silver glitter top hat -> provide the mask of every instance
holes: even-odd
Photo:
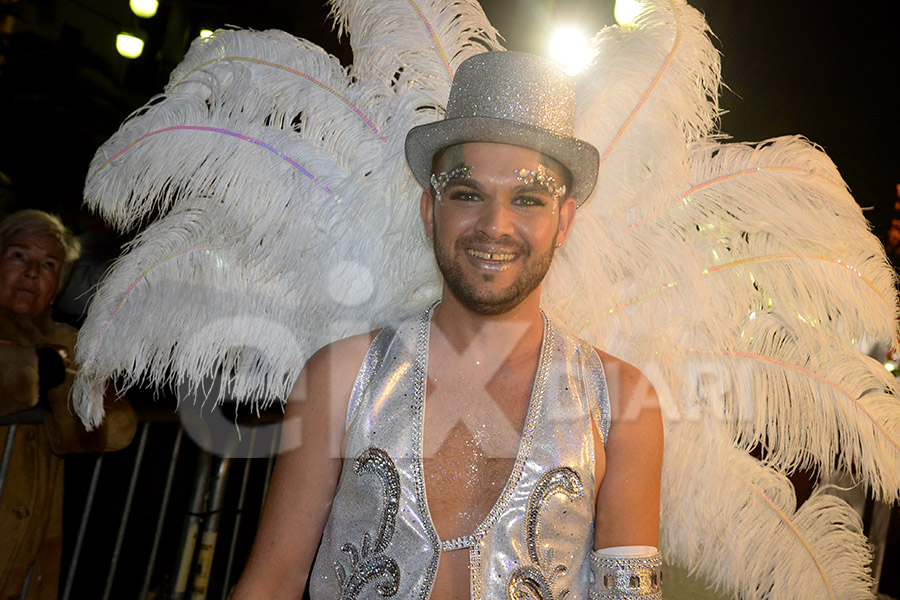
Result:
[[[452,145],[468,142],[492,142],[509,144],[533,149],[553,158],[568,168],[572,177],[572,195],[579,207],[587,198],[595,186],[599,162],[599,154],[596,148],[586,142],[573,137],[575,113],[575,94],[573,82],[556,64],[535,55],[508,51],[494,51],[473,56],[462,63],[455,74],[444,119],[411,129],[407,134],[405,146],[407,161],[415,178],[424,188],[429,186],[433,157],[439,150]]]

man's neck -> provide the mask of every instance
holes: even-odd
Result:
[[[441,303],[435,308],[432,323],[433,334],[437,333],[453,347],[459,357],[465,361],[486,362],[515,362],[532,357],[540,351],[543,334],[543,319],[539,308],[540,292],[540,287],[511,311],[498,315],[484,315],[473,312],[461,304],[446,288]]]

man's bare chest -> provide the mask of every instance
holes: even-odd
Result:
[[[514,466],[532,394],[533,374],[524,378],[503,377],[483,381],[473,380],[441,383],[440,379],[428,388],[425,405],[423,436],[423,463],[429,508],[440,537],[444,539],[471,534],[488,515],[505,487]]]

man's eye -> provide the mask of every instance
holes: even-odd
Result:
[[[458,191],[451,192],[449,196],[451,200],[454,200],[462,202],[476,202],[481,199],[479,195],[473,192],[469,191],[460,190]]]
[[[43,264],[44,268],[52,271],[56,271],[58,268],[58,263],[54,261],[45,261]]]
[[[545,205],[546,201],[542,198],[534,196],[519,196],[515,201],[516,204],[521,206],[528,207],[540,207]]]

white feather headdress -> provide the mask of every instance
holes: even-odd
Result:
[[[825,487],[797,509],[786,475],[801,467],[849,473],[876,496],[893,502],[900,493],[900,406],[895,379],[855,347],[861,338],[896,343],[897,301],[893,271],[832,162],[803,138],[785,137],[754,145],[723,143],[717,132],[719,62],[700,13],[678,1],[653,0],[631,27],[606,28],[595,37],[596,61],[578,77],[578,135],[601,149],[601,167],[594,196],[579,212],[576,225],[544,284],[544,307],[591,342],[642,368],[660,393],[667,425],[662,508],[663,553],[718,585],[748,598],[860,598],[868,595],[867,550],[856,515]],[[474,1],[384,2],[332,1],[337,26],[350,34],[355,63],[347,69],[316,46],[280,32],[224,31],[196,42],[162,94],[129,118],[95,156],[86,183],[87,204],[122,230],[146,225],[101,284],[79,337],[75,406],[88,424],[102,420],[101,393],[108,381],[196,387],[216,371],[230,374],[221,393],[253,403],[284,398],[306,358],[321,345],[418,311],[438,295],[439,280],[417,216],[419,190],[405,164],[402,141],[411,127],[440,117],[455,67],[473,53],[500,48],[497,35]],[[749,448],[763,447],[765,460],[751,458]]]

